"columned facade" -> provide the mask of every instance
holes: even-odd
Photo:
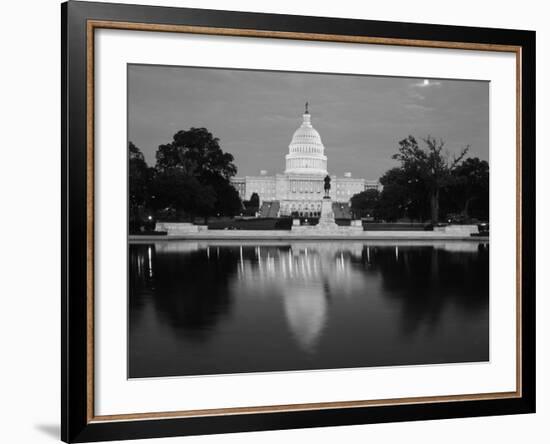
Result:
[[[284,173],[269,177],[264,170],[259,176],[234,177],[232,181],[242,200],[249,200],[254,192],[260,196],[260,203],[278,201],[280,205],[278,216],[290,216],[294,214],[307,217],[319,217],[321,210],[321,206],[324,193],[324,179],[328,173],[328,164],[324,146],[320,136],[311,123],[311,117],[306,106],[306,111],[303,115],[301,126],[295,131],[288,148],[288,153],[285,157],[285,168]],[[368,188],[379,188],[378,181],[367,181],[361,178],[353,178],[350,173],[345,173],[343,177],[331,176],[331,185],[330,196],[333,202],[348,204],[352,196],[363,191]]]

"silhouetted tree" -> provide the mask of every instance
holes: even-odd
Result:
[[[443,150],[445,143],[430,136],[423,140],[427,148],[421,148],[416,140],[413,136],[410,135],[406,138],[399,142],[399,152],[392,157],[401,162],[401,168],[409,177],[417,179],[423,183],[427,189],[430,201],[430,213],[432,222],[436,224],[439,220],[439,201],[441,189],[452,184],[454,181],[453,171],[460,163],[468,151],[470,146],[467,146],[461,150],[460,154],[452,159]]]
[[[482,218],[488,218],[489,212],[489,165],[487,161],[481,160],[477,158],[467,158],[452,171],[455,178],[455,183],[451,186],[450,191],[456,200],[458,200],[461,206],[461,214],[468,219],[473,211],[473,215]]]
[[[255,191],[251,196],[250,200],[248,200],[243,202],[246,212],[247,215],[255,215],[258,210],[259,210],[260,202],[259,196]]]
[[[151,179],[153,175],[152,169],[148,167],[143,155],[139,148],[129,141],[128,148],[129,199],[129,213],[130,231],[138,231],[140,224],[140,210],[149,202]]]
[[[350,200],[352,213],[356,217],[365,217],[374,216],[379,204],[380,196],[380,192],[376,189],[369,189],[354,195]]]
[[[196,216],[201,216],[206,218],[214,213],[216,200],[217,196],[213,188],[203,184],[195,177],[186,173],[180,169],[176,168],[170,168],[162,171],[157,174],[152,184],[152,193],[154,197],[151,201],[152,205],[155,210],[173,210],[173,212],[191,220]]]
[[[237,190],[234,187],[227,179],[216,173],[212,172],[203,173],[202,182],[213,188],[216,198],[214,204],[213,213],[225,216],[233,216],[241,211],[243,205]]]
[[[177,168],[182,169],[188,174],[200,177],[206,173],[216,173],[229,180],[229,178],[236,174],[237,168],[233,163],[234,157],[229,153],[223,152],[219,144],[219,139],[214,137],[206,128],[190,128],[188,131],[180,130],[173,136],[173,140],[170,144],[160,145],[156,154],[156,168],[160,171],[171,168]]]
[[[250,205],[253,209],[254,208],[258,209],[260,205],[260,200],[259,195],[255,192],[253,193],[252,194],[250,200]]]
[[[389,221],[394,221],[404,217],[412,219],[417,219],[424,220],[428,213],[428,204],[425,185],[422,180],[414,174],[402,168],[392,168],[385,173],[380,179],[383,189],[380,195],[378,206],[376,212],[376,217],[382,219]]]
[[[219,139],[214,137],[206,128],[192,128],[186,131],[181,130],[174,135],[171,143],[159,146],[156,155],[156,167],[159,183],[155,194],[159,199],[157,207],[162,206],[175,208],[189,216],[199,215],[205,218],[205,223],[209,216],[216,214],[232,216],[242,209],[242,203],[237,192],[231,184],[230,179],[237,171],[232,154],[223,151],[220,146]],[[182,192],[183,196],[176,195],[173,190],[169,190],[171,181],[175,181],[172,186]],[[194,193],[193,198],[189,195]]]

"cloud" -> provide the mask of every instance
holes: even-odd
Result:
[[[428,112],[433,110],[433,108],[431,107],[421,105],[417,104],[406,104],[403,106],[407,109],[415,111]]]
[[[409,92],[409,96],[413,99],[421,100],[425,100],[426,97],[425,96],[421,94],[416,91],[413,90]]]
[[[268,124],[287,123],[294,123],[299,124],[299,119],[295,116],[276,114],[277,113],[273,114],[268,114],[261,116],[258,117],[259,120],[264,122]]]
[[[428,79],[423,79],[422,81],[415,83],[414,83],[410,86],[420,88],[426,88],[436,86],[440,86],[442,82]]]

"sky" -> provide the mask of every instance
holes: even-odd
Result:
[[[221,149],[234,155],[239,176],[258,175],[261,170],[267,170],[269,174],[283,173],[285,167],[284,158],[295,130],[301,125],[305,101],[309,102],[312,125],[320,133],[328,160],[328,174],[340,176],[349,171],[355,177],[375,180],[398,163],[390,157],[397,152],[398,142],[410,134],[421,140],[429,135],[443,140],[449,155],[457,154],[465,145],[470,145],[469,156],[489,160],[489,83],[482,81],[431,79],[223,69],[145,65],[128,65],[128,139],[141,149],[149,165],[154,166],[157,146],[170,142],[177,131],[203,126],[220,139]]]

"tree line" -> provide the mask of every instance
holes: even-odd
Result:
[[[237,173],[233,155],[221,149],[219,139],[215,137],[205,128],[192,128],[175,132],[170,143],[159,146],[156,152],[156,164],[152,167],[148,165],[141,150],[130,141],[128,146],[130,231],[135,232],[143,228],[149,217],[166,221],[194,221],[198,216],[206,221],[211,216],[255,215],[259,206],[259,197],[255,192],[249,201],[242,202],[237,191],[229,180]],[[354,217],[369,217],[390,222],[404,219],[437,223],[442,216],[452,215],[457,218],[487,220],[489,216],[489,166],[486,161],[466,156],[469,151],[469,145],[462,149],[459,154],[451,157],[444,149],[446,143],[429,136],[419,142],[411,135],[399,142],[398,151],[391,157],[399,162],[398,166],[387,171],[380,179],[382,191],[371,189],[354,195],[351,199],[351,208]]]
[[[405,219],[409,220],[439,222],[442,216],[464,221],[473,219],[489,220],[489,166],[487,162],[476,157],[466,157],[470,147],[463,148],[459,154],[451,157],[444,149],[445,143],[430,136],[421,140],[422,144],[411,135],[399,142],[398,152],[392,156],[400,165],[387,171],[380,179],[383,190],[370,189],[355,195],[351,198],[351,207],[355,217],[370,217],[376,220],[384,220],[390,222]]]
[[[205,128],[191,128],[187,131],[182,130],[177,132],[170,143],[159,146],[156,152],[156,164],[152,167],[148,166],[140,149],[129,141],[128,149],[130,230],[138,232],[149,216],[143,213],[153,212],[157,218],[167,221],[192,221],[198,216],[207,221],[208,217],[215,215],[232,216],[240,212],[243,206],[237,191],[229,181],[237,172],[233,156],[221,149],[219,139],[215,137]]]

